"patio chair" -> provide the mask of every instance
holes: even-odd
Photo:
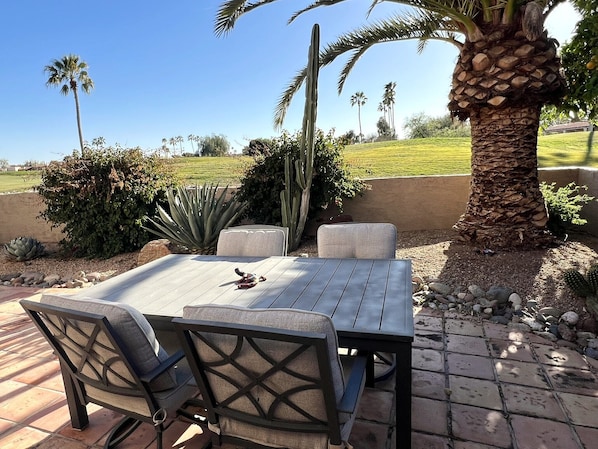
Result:
[[[143,422],[151,423],[156,431],[158,449],[162,449],[162,433],[166,419],[176,416],[176,411],[190,398],[197,394],[197,388],[192,381],[193,377],[188,367],[178,363],[185,356],[181,350],[169,357],[156,339],[152,328],[143,315],[129,306],[96,299],[83,300],[44,294],[39,303],[24,299],[20,303],[34,323],[53,348],[60,361],[66,390],[75,392],[76,398],[69,399],[69,407],[84,407],[88,403],[94,403],[125,415],[124,419],[111,431],[104,448],[114,448],[126,438]],[[86,412],[84,424],[88,424]]]
[[[288,235],[289,231],[288,227],[278,226],[274,225],[258,224],[250,224],[246,225],[240,225],[232,227],[226,229],[233,230],[243,229],[256,230],[279,230],[283,232],[285,236],[284,245],[283,255],[287,256],[288,239]]]
[[[219,256],[253,256],[257,257],[282,256],[286,256],[287,238],[286,233],[281,229],[237,229],[233,227],[220,231],[216,253]]]
[[[346,384],[341,363],[336,349],[338,345],[336,331],[330,318],[324,314],[290,309],[248,309],[231,306],[186,306],[182,317],[173,321],[205,403],[213,446],[218,447],[225,443],[254,448],[284,447],[290,449],[345,449],[355,419],[357,407],[364,387],[366,358],[362,357],[353,358],[351,374]]]
[[[317,231],[317,243],[318,257],[329,258],[390,259],[395,258],[397,234],[396,227],[391,223],[350,223],[321,225]]]
[[[393,259],[395,258],[396,251],[397,233],[395,225],[391,223],[357,223],[351,222],[325,225],[319,227],[317,233],[317,243],[318,257],[327,258]],[[374,382],[385,380],[393,374],[396,368],[396,360],[394,354],[377,352],[372,355],[380,368],[375,376]]]

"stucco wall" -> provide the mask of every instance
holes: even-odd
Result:
[[[366,181],[372,186],[363,196],[345,202],[344,213],[351,215],[354,221],[394,223],[400,231],[443,229],[449,229],[464,211],[467,200],[470,175],[456,175],[455,176],[409,177],[374,179]],[[0,244],[19,236],[32,236],[44,243],[56,243],[64,236],[58,229],[51,229],[49,224],[38,216],[44,205],[37,193],[25,193],[0,195]],[[586,185],[590,188],[587,193],[598,198],[598,169],[589,169],[573,167],[540,170],[540,179],[547,182],[555,182],[558,187],[573,182],[579,185]],[[583,215],[589,222],[584,229],[598,236],[598,202],[594,202],[584,208]],[[323,222],[338,211],[330,210],[323,213],[318,221]]]

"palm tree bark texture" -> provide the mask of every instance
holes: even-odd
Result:
[[[460,52],[453,76],[448,108],[454,117],[471,121],[472,137],[471,189],[465,212],[454,226],[462,240],[482,248],[521,249],[541,247],[551,243],[553,239],[546,227],[548,217],[538,182],[536,144],[540,110],[543,104],[557,104],[564,95],[565,83],[556,49],[558,42],[549,38],[544,28],[545,19],[562,0],[372,0],[367,14],[382,3],[396,3],[400,8],[386,19],[369,22],[357,29],[344,34],[325,46],[320,56],[321,65],[331,64],[338,56],[349,54],[348,58],[339,75],[338,88],[340,93],[349,74],[359,58],[375,44],[417,39],[419,50],[423,50],[429,40],[437,40],[454,45]],[[215,25],[216,34],[222,34],[232,29],[240,16],[274,0],[225,0],[219,8]],[[275,123],[281,125],[293,95],[300,89],[306,75],[304,68],[292,80],[281,96],[275,111]],[[313,0],[292,15],[291,22],[304,13],[320,7],[340,4],[346,0]]]
[[[454,227],[462,239],[485,247],[504,248],[540,247],[551,243],[553,238],[546,229],[548,215],[539,186],[537,163],[537,138],[541,105],[547,102],[555,102],[564,92],[564,83],[554,41],[547,38],[546,32],[533,41],[527,39],[521,29],[516,27],[501,27],[475,42],[466,42],[461,51],[454,73],[449,108],[452,114],[461,119],[470,119],[472,134],[471,182],[470,193],[466,210]]]

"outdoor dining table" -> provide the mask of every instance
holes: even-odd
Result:
[[[168,328],[173,317],[182,317],[184,306],[204,304],[227,304],[252,308],[290,308],[320,312],[331,317],[336,328],[340,346],[367,352],[388,352],[396,354],[395,392],[396,406],[396,437],[401,447],[411,447],[411,348],[414,334],[412,304],[411,261],[399,259],[337,259],[294,257],[232,257],[172,254],[113,277],[73,296],[82,298],[92,297],[130,305],[142,312],[157,329]],[[250,288],[238,288],[239,276],[234,269],[253,274],[262,280]],[[80,404],[69,401],[69,407],[79,408],[71,411],[71,422],[77,428],[76,415],[85,412]],[[368,374],[369,384],[373,384],[373,367],[371,363]]]

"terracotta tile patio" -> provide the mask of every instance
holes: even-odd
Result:
[[[426,310],[414,310],[416,332],[413,351],[412,445],[413,449],[596,449],[598,437],[598,363],[566,348],[559,348],[532,335],[510,330],[506,326],[465,320],[458,316],[428,314]],[[26,288],[0,287],[0,449],[38,448],[43,449],[99,449],[108,432],[119,418],[117,414],[93,405],[88,406],[90,426],[81,432],[71,428],[58,364],[45,341],[30,322],[17,302],[20,298],[41,296],[42,291]],[[364,394],[351,440],[356,449],[395,449],[392,382],[390,378]],[[207,436],[200,427],[174,420],[165,431],[165,448],[201,448],[207,441]],[[120,448],[155,448],[153,429],[142,425]]]

